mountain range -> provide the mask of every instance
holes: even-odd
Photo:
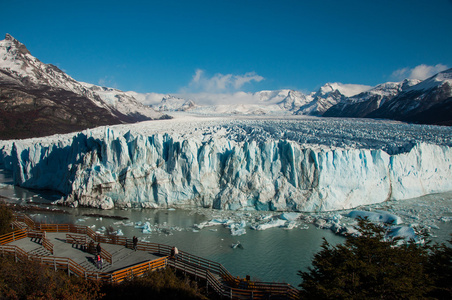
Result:
[[[142,104],[148,95],[134,92],[125,92],[115,89],[77,81],[52,64],[46,64],[33,57],[25,46],[7,33],[4,41],[0,41],[0,139],[26,138],[71,132],[106,125],[138,122],[148,120],[171,118],[168,114],[179,111],[196,114],[202,114],[305,115],[325,117],[370,118],[390,119],[413,123],[444,125],[452,125],[452,69],[445,70],[425,80],[407,79],[401,82],[388,82],[373,87],[353,84],[327,83],[318,90],[309,94],[293,90],[262,91],[251,94],[240,92],[233,95],[239,104],[243,97],[252,98],[254,104],[199,105],[196,100],[186,99],[173,95],[162,96],[160,103],[149,106]],[[226,97],[223,103],[230,103]]]
[[[141,103],[131,96],[119,90],[76,81],[57,67],[51,64],[45,64],[33,57],[25,46],[7,33],[4,41],[0,41],[0,139],[37,137],[58,133],[65,133],[105,125],[128,123],[165,118],[169,117]]]
[[[412,123],[443,125],[452,125],[452,69],[448,69],[422,81],[415,79],[406,79],[400,82],[387,82],[374,87],[359,85],[335,83],[327,83],[317,91],[306,95],[299,91],[290,90],[262,91],[252,94],[251,98],[256,99],[256,104],[215,105],[209,106],[201,106],[190,100],[186,100],[170,95],[163,96],[161,103],[153,106],[156,110],[169,112],[181,110],[199,114],[289,114],[325,117],[360,118],[372,118],[389,119]]]

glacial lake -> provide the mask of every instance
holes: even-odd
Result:
[[[130,239],[134,235],[143,241],[173,245],[184,251],[221,263],[234,276],[244,277],[249,274],[253,280],[269,282],[287,282],[297,287],[301,280],[297,273],[300,269],[304,271],[310,266],[314,254],[320,250],[320,246],[324,238],[331,244],[341,243],[345,241],[344,237],[334,234],[331,230],[319,229],[312,224],[302,224],[292,229],[275,228],[259,231],[246,227],[246,234],[234,237],[228,229],[221,225],[197,229],[195,225],[214,219],[225,219],[235,214],[236,218],[248,221],[267,215],[278,216],[278,212],[233,212],[204,209],[152,209],[102,210],[86,208],[72,208],[50,205],[50,202],[61,197],[53,192],[45,191],[32,191],[11,185],[11,175],[0,169],[0,195],[8,198],[9,202],[24,204],[36,204],[49,210],[48,212],[31,213],[31,217],[38,222],[51,223],[69,223],[90,226],[96,231],[103,233],[103,228],[111,227]],[[432,240],[442,242],[449,239],[452,232],[452,193],[445,193],[392,203],[390,207],[399,211],[408,221],[429,224],[432,228]],[[143,233],[141,228],[136,228],[140,221],[143,225],[147,221],[151,226],[151,233]],[[50,211],[55,208],[67,211],[67,215]],[[128,219],[121,220],[113,219],[105,216],[120,216]],[[85,214],[101,214],[105,217],[90,217]],[[239,242],[241,247],[231,248]],[[429,205],[432,201],[436,205]]]

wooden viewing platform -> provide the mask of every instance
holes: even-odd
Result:
[[[0,254],[14,256],[16,261],[27,260],[37,261],[56,270],[65,270],[69,276],[74,275],[90,280],[98,280],[106,282],[121,282],[126,279],[140,276],[150,271],[171,267],[184,273],[206,281],[207,288],[211,288],[219,295],[224,298],[235,299],[297,299],[299,291],[289,284],[279,283],[256,282],[237,278],[231,275],[221,264],[179,250],[178,260],[170,259],[171,246],[146,242],[138,242],[136,252],[132,248],[132,239],[120,236],[108,236],[97,234],[90,228],[86,226],[65,224],[44,224],[36,223],[30,218],[23,214],[17,214],[12,224],[14,231],[0,237]],[[93,254],[89,253],[90,245],[96,245],[101,244],[103,264],[101,269],[97,269]]]

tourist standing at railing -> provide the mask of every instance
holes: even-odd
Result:
[[[101,253],[101,246],[99,242],[96,247],[97,253],[99,256]]]
[[[173,246],[171,250],[171,257],[172,259],[176,259],[177,260],[179,252],[177,247]]]
[[[133,250],[135,250],[136,252],[137,248],[138,238],[135,236],[133,236]]]

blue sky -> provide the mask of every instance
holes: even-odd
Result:
[[[452,0],[402,0],[360,1],[342,0],[294,1],[284,0],[266,1],[262,0],[126,1],[24,1],[3,1],[0,22],[2,34],[9,33],[27,46],[31,53],[45,63],[55,64],[77,80],[121,89],[127,91],[166,93],[226,93],[240,90],[249,92],[287,88],[307,92],[315,90],[327,82],[335,82],[374,85],[388,81],[397,81],[406,77],[425,76],[439,70],[452,67]]]

